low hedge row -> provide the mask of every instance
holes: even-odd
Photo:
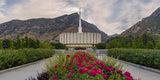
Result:
[[[46,58],[50,57],[54,54],[54,50],[48,49],[26,49],[12,50],[6,49],[8,50],[0,50],[0,70],[6,69],[12,67],[17,66],[23,64],[24,64],[35,61]]]
[[[130,62],[134,63],[139,64],[150,67],[160,69],[160,50],[150,49],[125,49],[119,48],[121,49],[114,48],[116,49],[109,49],[107,53],[109,57],[110,56],[113,56],[115,58],[119,57],[119,59]]]

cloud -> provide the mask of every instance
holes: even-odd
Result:
[[[158,6],[159,8],[160,1],[158,0],[148,0],[144,1],[140,0],[99,0],[101,1],[95,0],[21,0],[17,3],[14,3],[13,5],[6,8],[2,7],[5,5],[5,0],[0,0],[0,11],[4,10],[2,11],[4,12],[0,12],[0,21],[6,21],[14,19],[20,19],[25,20],[23,19],[38,18],[44,17],[47,18],[52,18],[66,14],[69,14],[78,11],[78,7],[82,7],[83,11],[83,16],[82,14],[83,19],[88,21],[94,24],[101,30],[110,35],[116,33],[120,33],[130,27],[138,21],[145,17],[149,16]]]

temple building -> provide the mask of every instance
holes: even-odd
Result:
[[[79,23],[78,32],[76,33],[71,32],[73,33],[68,33],[70,32],[60,34],[60,40],[59,38],[60,43],[64,44],[68,47],[70,48],[79,47],[87,47],[85,48],[89,47],[90,48],[94,46],[98,43],[101,43],[101,34],[99,33],[94,33],[86,32],[82,32],[81,19],[81,7],[79,10]]]

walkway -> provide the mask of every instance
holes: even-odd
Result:
[[[24,80],[29,77],[31,76],[35,77],[37,74],[37,72],[41,72],[43,71],[42,68],[44,68],[45,62],[45,60],[40,60],[42,61],[39,61],[33,64],[26,66],[16,69],[1,73],[0,74],[0,80]],[[131,75],[137,79],[142,80],[160,80],[160,74],[149,71],[136,67],[133,66],[128,64],[125,64],[125,66],[128,66],[127,71],[131,72]]]

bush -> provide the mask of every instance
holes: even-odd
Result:
[[[120,48],[122,49],[109,49],[107,53],[108,53],[108,56],[112,56],[116,58],[119,57],[119,59],[134,63],[139,64],[146,66],[155,68],[160,69],[160,50],[145,49],[124,49]]]
[[[96,43],[96,48],[99,49],[106,49],[106,44],[104,43],[98,43],[97,45]]]
[[[54,52],[54,50],[48,49],[27,49],[11,50],[8,49],[4,50],[0,50],[0,56],[1,54],[0,59],[0,70],[5,69],[16,66],[27,63],[42,59],[53,56]]]

